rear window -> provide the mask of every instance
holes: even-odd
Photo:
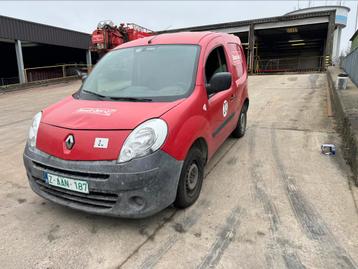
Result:
[[[229,46],[232,59],[233,63],[235,67],[238,78],[240,78],[243,74],[244,70],[243,69],[243,61],[240,48],[238,44],[233,43],[229,43],[228,46]]]

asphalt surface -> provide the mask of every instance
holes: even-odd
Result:
[[[327,116],[327,83],[325,74],[302,75],[258,76],[250,77],[250,107],[248,117],[248,129],[245,137],[239,140],[229,138],[207,167],[201,196],[195,205],[185,210],[169,208],[154,216],[143,220],[128,220],[95,216],[59,206],[37,196],[29,188],[22,161],[22,154],[32,116],[38,111],[75,91],[79,86],[79,82],[43,87],[0,95],[0,164],[0,268],[326,268],[358,268],[358,241],[357,188],[351,186],[351,173],[339,151],[340,138],[335,129],[334,118]],[[338,148],[338,154],[334,158],[320,154],[321,143],[335,143]]]

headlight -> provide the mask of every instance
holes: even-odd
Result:
[[[34,116],[32,124],[29,131],[28,138],[28,145],[33,148],[37,145],[36,144],[37,134],[38,130],[42,115],[42,112],[39,112]]]
[[[131,134],[128,136],[123,145],[117,162],[125,162],[133,159],[139,157],[147,155],[159,149],[163,144],[166,138],[168,130],[167,125],[164,120],[158,119],[152,119],[143,123],[133,130]]]

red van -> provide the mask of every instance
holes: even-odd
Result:
[[[36,114],[32,124],[23,157],[31,188],[39,195],[56,203],[84,211],[98,214],[134,218],[149,216],[173,204],[179,208],[185,208],[193,204],[200,194],[205,166],[208,161],[230,135],[239,138],[245,134],[248,107],[247,72],[243,49],[239,38],[230,34],[207,32],[189,32],[183,33],[163,34],[144,38],[123,44],[103,57],[76,93]]]

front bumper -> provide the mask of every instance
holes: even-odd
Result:
[[[121,164],[116,163],[116,161],[67,161],[49,155],[36,149],[33,150],[26,146],[23,157],[26,170],[30,185],[33,191],[44,198],[59,204],[87,212],[103,215],[130,218],[140,218],[152,215],[162,210],[174,202],[176,195],[178,183],[183,162],[177,160],[160,150],[150,155]],[[45,182],[44,177],[45,172],[54,174],[74,179],[83,180],[88,182],[89,190],[89,194],[84,194],[52,186]]]

